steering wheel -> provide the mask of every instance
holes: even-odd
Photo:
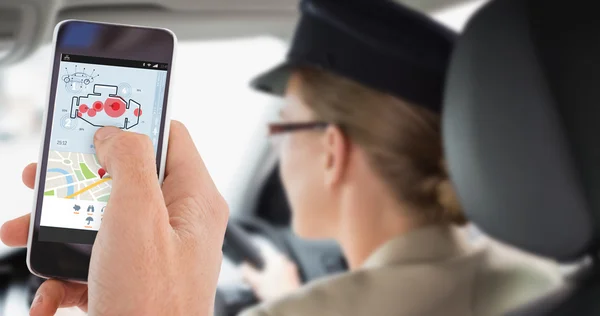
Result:
[[[266,238],[273,247],[278,251],[286,255],[291,256],[291,251],[284,241],[284,238],[280,232],[269,223],[257,217],[242,217],[229,220],[225,235],[224,248],[223,250],[226,255],[235,261],[245,261],[252,265],[257,269],[262,270],[264,266],[264,260],[261,254],[260,249],[251,236],[256,235]]]
[[[259,218],[237,218],[229,220],[225,236],[223,248],[224,256],[237,264],[245,262],[260,270],[264,268],[265,262],[259,246],[256,242],[256,236],[264,237],[276,250],[288,256],[292,256],[290,250],[282,240],[284,237],[273,226]],[[226,316],[235,315],[244,308],[251,305],[255,304],[259,301],[249,287],[235,286],[237,287],[218,287],[215,302],[215,316]]]
[[[245,261],[254,266],[256,269],[261,270],[264,268],[264,259],[261,254],[259,249],[252,241],[249,234],[243,230],[243,228],[238,224],[231,221],[228,224],[227,229],[225,234],[224,251],[230,249],[238,254]]]
[[[308,241],[295,236],[287,226],[279,228],[259,218],[254,217],[230,219],[226,233],[223,250],[224,254],[224,264],[222,268],[236,269],[235,265],[245,261],[259,270],[264,269],[265,261],[263,254],[274,249],[288,257],[297,265],[301,280],[305,282],[340,272],[347,271],[347,265],[339,245],[332,241]],[[228,283],[225,276],[217,290],[215,306],[215,315],[220,316],[237,315],[241,310],[258,302],[252,290],[239,279],[234,278]],[[223,273],[223,276],[236,274]]]

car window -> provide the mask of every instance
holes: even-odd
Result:
[[[280,40],[269,37],[257,37],[216,41],[180,42],[174,66],[171,95],[172,99],[171,117],[186,124],[218,188],[229,201],[237,198],[246,185],[241,179],[247,178],[260,157],[261,149],[267,146],[264,125],[276,110],[277,99],[252,91],[247,84],[252,77],[278,62],[285,55],[286,45]],[[30,212],[33,200],[31,192],[21,184],[21,169],[30,162],[37,161],[40,142],[42,117],[46,102],[50,67],[51,49],[49,45],[40,49],[25,61],[0,71],[0,164],[5,167],[0,180],[0,195],[3,201],[0,223],[15,216]]]
[[[432,17],[438,21],[457,31],[462,30],[466,23],[473,14],[486,3],[489,1],[487,0],[478,0],[474,1],[467,1],[462,4],[453,6],[433,13]]]

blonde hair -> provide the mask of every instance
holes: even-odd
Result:
[[[463,214],[453,186],[449,180],[443,153],[441,135],[440,116],[432,111],[412,104],[385,93],[380,92],[334,74],[312,68],[301,68],[297,72],[301,81],[300,93],[306,104],[315,114],[317,119],[338,125],[349,139],[361,147],[366,153],[371,165],[395,195],[398,200],[410,206],[418,214],[409,214],[429,223],[451,223],[463,226],[467,221]]]

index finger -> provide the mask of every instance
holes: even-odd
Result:
[[[34,189],[35,183],[36,173],[37,167],[37,163],[31,163],[25,167],[22,173],[22,180],[25,185],[30,189]]]

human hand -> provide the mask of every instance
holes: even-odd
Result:
[[[258,270],[248,263],[243,263],[241,267],[242,274],[244,279],[252,288],[257,297],[262,301],[278,299],[296,290],[301,287],[301,280],[296,265],[285,256],[279,253],[265,255],[265,265],[263,271]]]
[[[77,306],[93,315],[209,315],[212,311],[222,256],[222,244],[228,216],[228,207],[214,185],[188,132],[181,123],[173,122],[171,128],[165,178],[161,191],[156,174],[155,156],[152,144],[147,136],[121,131],[115,128],[102,128],[96,133],[94,141],[99,161],[112,176],[112,193],[104,214],[103,222],[93,247],[87,285],[53,280],[45,281],[38,290],[31,309],[31,315],[37,316],[54,315],[58,308]],[[10,246],[26,246],[30,214],[5,223],[0,231],[1,241]],[[32,189],[35,179],[35,163],[25,168],[22,181]]]

